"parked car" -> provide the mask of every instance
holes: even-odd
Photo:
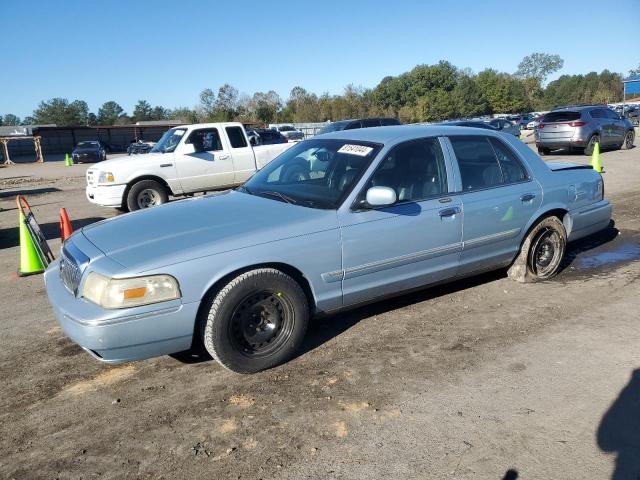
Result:
[[[127,154],[129,155],[144,154],[148,153],[152,150],[156,143],[155,142],[139,140],[139,141],[131,143],[127,148]]]
[[[86,195],[88,200],[95,204],[131,211],[160,205],[167,202],[170,195],[177,196],[198,192],[219,190],[239,185],[293,144],[287,144],[252,146],[241,123],[220,123],[186,125],[169,129],[148,154],[117,158],[106,161],[86,172]]]
[[[521,133],[519,127],[513,123],[507,120],[503,119],[496,118],[486,122],[490,125],[496,128],[496,129],[505,133],[511,134],[519,138]]]
[[[347,130],[365,128],[383,126],[401,125],[401,122],[395,118],[366,118],[364,119],[352,119],[333,122],[322,128],[316,135],[318,135],[343,130]]]
[[[544,115],[535,132],[535,139],[538,152],[542,155],[546,155],[555,149],[566,148],[583,151],[585,155],[591,155],[597,142],[603,148],[632,148],[635,134],[633,125],[629,119],[622,118],[614,111],[602,105],[587,105],[558,108]]]
[[[273,129],[265,128],[263,129],[254,129],[253,131],[256,137],[254,142],[250,143],[253,145],[268,145],[286,143],[290,140],[277,130]]]
[[[490,130],[495,131],[499,131],[496,127],[484,121],[466,120],[456,120],[458,121],[453,121],[442,123],[441,125],[453,126],[468,127],[478,128]]]
[[[99,141],[81,141],[75,147],[71,154],[74,163],[80,163],[90,161],[96,162],[106,160],[106,147]]]
[[[517,138],[489,130],[441,126],[403,126],[335,132],[296,143],[235,190],[195,198],[108,219],[79,229],[64,243],[60,259],[52,262],[45,274],[45,284],[54,312],[66,335],[99,360],[110,363],[141,359],[190,349],[195,338],[226,368],[243,373],[257,372],[289,360],[302,343],[311,317],[340,311],[407,291],[493,269],[509,267],[509,276],[520,281],[546,280],[559,271],[567,243],[608,227],[612,208],[604,197],[603,177],[589,166],[544,162]]]
[[[274,129],[283,135],[287,140],[292,141],[298,141],[304,139],[304,133],[301,131],[290,125],[284,125],[280,126],[274,127]]]
[[[530,130],[534,130],[537,128],[543,117],[542,115],[535,117],[532,121],[527,124],[527,129]]]
[[[529,123],[533,121],[534,117],[531,115],[527,114],[520,117],[516,122],[517,124],[520,129],[529,129],[528,127]]]

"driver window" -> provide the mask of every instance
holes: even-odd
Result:
[[[448,191],[446,170],[443,152],[437,138],[429,138],[403,144],[394,148],[381,163],[369,182],[365,190],[374,186],[383,186],[393,188],[396,192],[398,202],[413,202],[444,194]]]
[[[208,152],[213,151],[218,151],[222,150],[222,146],[218,131],[217,129],[213,128],[203,129],[193,131],[186,143],[189,144],[193,144],[196,151],[204,151]]]

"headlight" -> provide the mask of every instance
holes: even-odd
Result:
[[[114,181],[114,177],[112,173],[110,172],[99,172],[98,181],[98,183],[113,183]]]
[[[176,279],[169,275],[159,275],[121,279],[115,279],[104,276],[95,272],[91,272],[85,281],[82,293],[83,297],[107,309],[115,309],[132,307],[156,303],[180,298],[181,294]]]

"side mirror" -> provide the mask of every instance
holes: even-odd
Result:
[[[252,136],[249,139],[251,145],[253,146],[257,146],[258,143],[257,138],[258,137]]]
[[[397,198],[395,190],[389,187],[380,186],[376,186],[368,189],[366,195],[366,200],[369,205],[373,207],[377,207],[388,206],[393,205],[397,200]]]

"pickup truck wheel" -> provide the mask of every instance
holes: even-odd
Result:
[[[626,133],[623,145],[622,144],[622,149],[629,149],[633,148],[634,138],[635,136],[634,131],[631,130]]]
[[[518,256],[508,270],[508,277],[522,283],[527,283],[549,279],[556,275],[559,271],[566,247],[567,237],[563,223],[555,215],[543,219],[531,229],[522,245]]]
[[[551,153],[549,148],[539,147],[538,150],[538,154],[541,156],[548,155]]]
[[[307,329],[309,318],[309,309],[306,296],[299,284],[293,278],[278,270],[267,267],[246,272],[234,278],[211,299],[207,317],[201,323],[201,331],[204,345],[211,356],[226,368],[238,373],[253,373],[279,365],[290,359],[300,347]]]
[[[164,186],[154,180],[143,180],[136,183],[129,189],[126,200],[128,210],[131,211],[147,208],[163,204],[168,201],[168,195]]]

